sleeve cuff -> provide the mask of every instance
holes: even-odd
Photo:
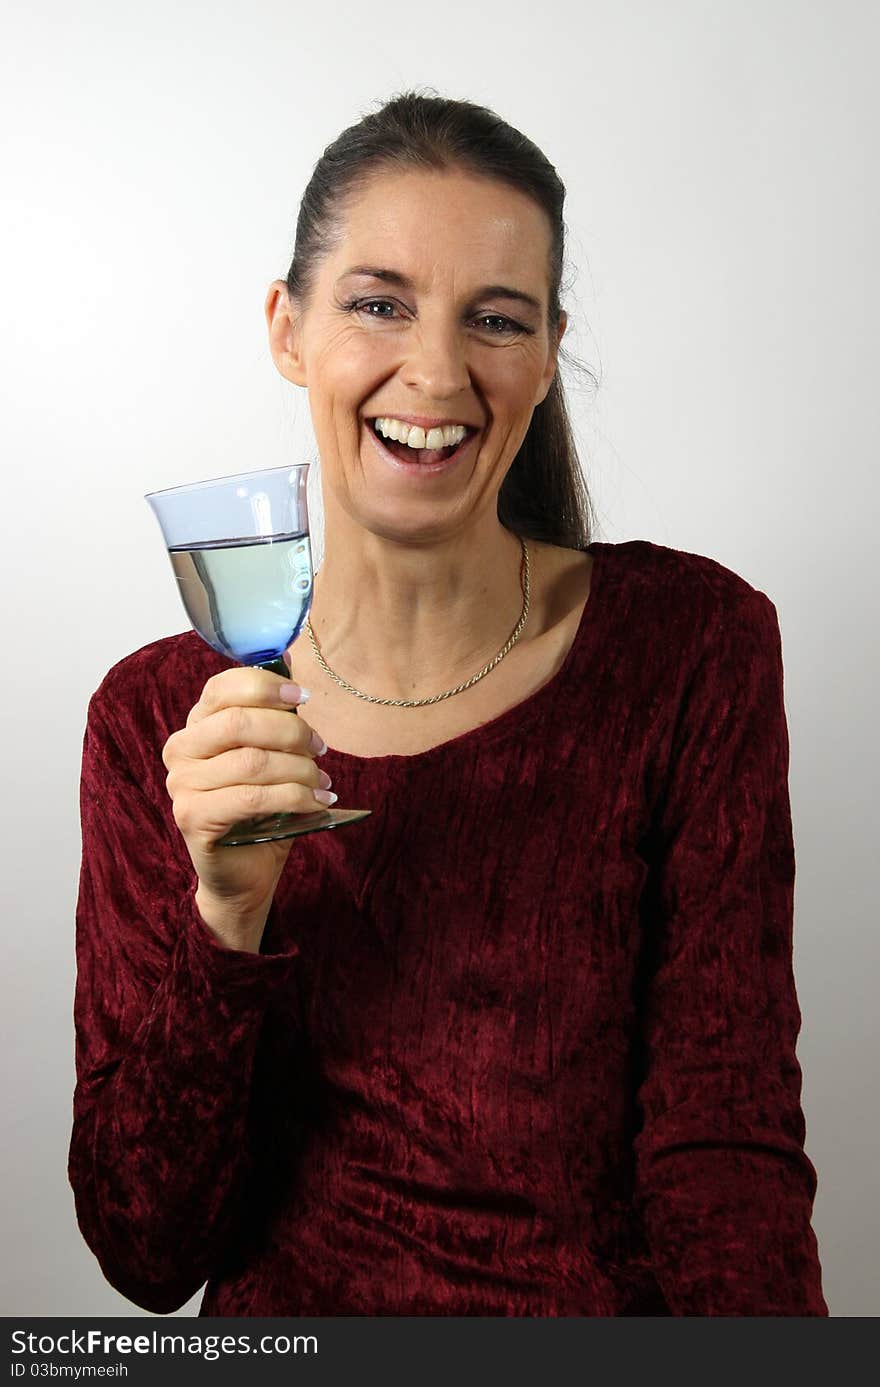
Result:
[[[219,941],[203,921],[195,902],[195,889],[186,896],[183,941],[191,971],[211,990],[230,998],[251,999],[257,1003],[292,984],[296,973],[299,950],[295,944],[284,953],[255,953],[228,947]],[[264,939],[270,930],[277,907],[273,901],[266,924]]]

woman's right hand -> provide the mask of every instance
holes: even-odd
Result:
[[[283,812],[308,813],[327,806],[315,798],[314,789],[329,788],[329,779],[313,759],[327,749],[321,738],[281,695],[282,688],[300,702],[299,686],[273,673],[253,667],[236,667],[209,678],[183,729],[171,734],[161,753],[167,771],[166,786],[172,800],[174,819],[184,839],[198,878],[196,903],[203,921],[224,946],[257,952],[274,893],[294,839],[231,848],[217,846],[217,840],[241,820]]]

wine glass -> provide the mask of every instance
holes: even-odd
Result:
[[[289,671],[281,656],[300,632],[312,601],[313,581],[307,502],[308,462],[244,473],[150,493],[145,497],[160,524],[184,605],[193,628],[212,649],[242,665],[261,667],[289,679]],[[217,841],[220,846],[236,846],[279,840],[355,822],[373,811],[363,809],[347,810],[333,806],[313,812],[273,814],[236,823]]]

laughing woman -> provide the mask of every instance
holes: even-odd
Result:
[[[320,158],[301,204],[292,266],[265,301],[271,353],[282,376],[307,390],[321,463],[326,540],[310,620],[288,651],[290,678],[232,665],[190,632],[151,643],[111,669],[89,704],[82,775],[83,858],[77,921],[77,1081],[69,1168],[81,1230],[111,1284],[146,1310],[172,1312],[207,1282],[201,1315],[827,1316],[811,1219],[817,1174],[805,1152],[792,943],[794,871],[780,634],[774,603],[718,561],[643,541],[591,541],[585,493],[556,365],[562,337],[563,184],[539,148],[488,110],[471,103],[404,93],[344,132]],[[374,812],[351,828],[228,851],[216,839],[253,812],[312,812],[337,794]]]

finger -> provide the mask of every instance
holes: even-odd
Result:
[[[231,826],[250,819],[287,812],[296,813],[311,813],[328,807],[314,798],[312,789],[294,782],[276,785],[237,785],[204,792],[194,792],[179,796],[173,802],[173,815],[178,828],[185,837],[199,837],[209,842],[226,832]]]
[[[297,703],[306,701],[301,686],[269,671],[254,667],[238,667],[222,671],[206,681],[198,701],[190,711],[187,720],[187,726],[193,725],[216,712],[231,706],[258,706],[290,710]],[[280,696],[283,688],[288,698],[293,695],[294,703],[287,701]]]
[[[236,705],[218,711],[175,734],[174,753],[190,759],[206,759],[238,747],[253,747],[301,755],[323,754],[325,743],[300,713],[291,717],[289,709],[244,707]]]
[[[290,754],[250,745],[229,750],[205,759],[186,760],[175,764],[169,772],[166,782],[172,796],[185,779],[186,790],[205,791],[248,784],[261,785],[299,783],[311,788],[329,788],[326,775],[311,757]]]

